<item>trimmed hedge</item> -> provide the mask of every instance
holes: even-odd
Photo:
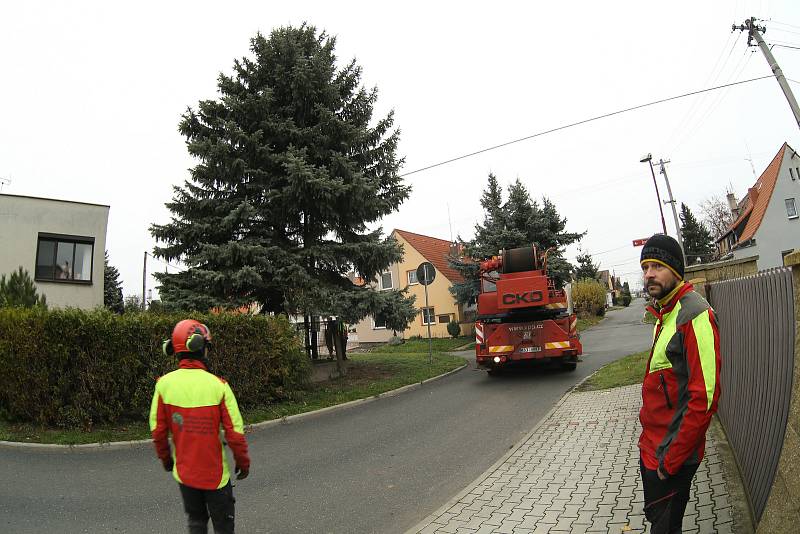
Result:
[[[96,424],[113,424],[147,417],[156,379],[177,367],[178,359],[162,354],[162,340],[168,337],[176,323],[188,315],[139,313],[119,315],[100,309],[94,311],[0,308],[0,418],[13,422],[31,422],[48,426],[89,429]],[[189,314],[187,318],[194,318],[208,325],[214,337],[213,348],[209,356],[210,371],[229,381],[242,408],[262,406],[272,401],[290,398],[294,392],[308,383],[311,369],[295,330],[285,317]]]

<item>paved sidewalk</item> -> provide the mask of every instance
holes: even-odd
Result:
[[[571,393],[528,438],[503,461],[491,469],[447,505],[411,531],[426,533],[576,533],[636,533],[649,532],[649,524],[644,524],[643,493],[639,472],[637,440],[640,432],[638,413],[641,402],[641,385],[634,385],[596,392]],[[733,514],[719,456],[714,442],[709,435],[704,459],[692,484],[691,498],[684,519],[684,533],[733,533]]]

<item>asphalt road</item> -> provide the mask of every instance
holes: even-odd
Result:
[[[627,309],[612,312],[601,324],[583,333],[584,357],[575,372],[534,371],[493,378],[474,368],[474,358],[467,369],[417,390],[348,409],[248,434],[252,464],[250,477],[236,485],[238,532],[309,533],[403,532],[448,501],[526,435],[572,385],[607,362],[648,347],[652,327],[640,324],[643,300],[637,300]],[[150,446],[123,450],[60,451],[0,448],[0,531],[7,533],[183,532],[185,522],[178,489],[171,476],[163,471]]]

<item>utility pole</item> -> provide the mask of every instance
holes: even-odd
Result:
[[[146,310],[146,287],[147,265],[147,256],[148,254],[145,250],[144,255],[143,269],[142,292],[142,311]]]
[[[669,196],[669,200],[663,202],[666,204],[671,204],[678,241],[685,257],[686,253],[682,237],[682,233],[676,208],[676,202],[673,196],[668,178],[664,165],[670,162],[659,159],[660,173],[664,176],[668,191]]]
[[[796,123],[800,128],[800,107],[783,73],[762,36],[762,32],[766,33],[766,27],[757,25],[755,16],[745,20],[743,25],[732,25],[732,30],[748,31],[748,46],[756,46],[751,43],[755,39],[759,47],[764,55],[786,98],[794,115]]]

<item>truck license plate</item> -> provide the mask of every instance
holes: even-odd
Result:
[[[532,346],[530,347],[524,347],[520,348],[518,352],[523,353],[528,353],[539,352],[541,351],[541,347]]]

